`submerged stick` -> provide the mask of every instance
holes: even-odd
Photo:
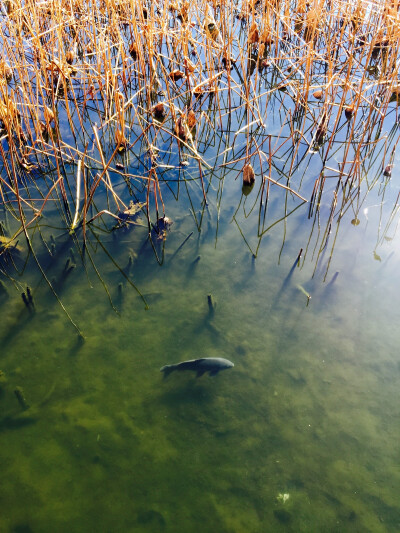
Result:
[[[34,307],[34,303],[32,294],[31,290],[29,286],[27,286],[26,293],[28,300],[29,304],[33,307]]]
[[[302,285],[298,284],[297,286],[296,284],[296,288],[307,297],[307,307],[310,300],[311,300],[311,296]]]
[[[26,307],[30,312],[34,312],[35,311],[35,307],[31,290],[29,286],[28,286],[26,290],[26,291],[21,294],[22,299]]]
[[[17,399],[19,404],[23,410],[25,410],[29,409],[29,405],[24,395],[24,391],[23,391],[22,387],[17,386],[14,391],[14,393]]]

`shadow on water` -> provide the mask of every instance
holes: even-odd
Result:
[[[162,378],[162,386],[169,389],[162,392],[160,397],[163,404],[169,408],[171,412],[176,411],[176,408],[183,405],[196,406],[200,409],[208,405],[213,401],[213,397],[215,393],[209,385],[202,383],[202,380],[206,380],[210,379],[214,381],[220,376],[213,377],[205,376],[198,378],[194,378],[185,374],[190,374],[190,372],[182,372],[175,376],[172,374],[166,378]],[[212,384],[217,386],[217,383]]]
[[[166,527],[166,520],[160,512],[150,509],[150,510],[139,512],[137,515],[137,524],[140,526],[144,526],[150,531],[163,531]]]
[[[27,524],[26,524],[21,523],[14,526],[10,529],[10,533],[34,533],[34,529],[33,529]]]
[[[37,416],[31,415],[26,413],[12,416],[7,416],[0,420],[0,431],[4,432],[10,430],[19,430],[32,425],[37,422]]]

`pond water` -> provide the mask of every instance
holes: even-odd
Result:
[[[229,34],[229,49],[219,48],[218,31],[206,2],[186,28],[185,17],[165,8],[166,25],[158,25],[159,46],[147,23],[155,7],[137,14],[113,24],[121,9],[117,1],[109,20],[95,2],[75,9],[61,39],[61,23],[15,25],[4,9],[3,46],[7,60],[19,62],[1,88],[16,106],[2,104],[0,238],[0,504],[0,533],[161,532],[169,533],[400,532],[400,356],[399,352],[400,292],[399,182],[397,57],[391,46],[373,40],[381,19],[372,17],[366,33],[356,20],[345,29],[340,6],[328,1],[332,32],[316,32],[322,42],[313,57],[297,28],[288,35],[288,23],[277,24],[277,40],[263,56],[240,14],[231,8],[220,30]],[[202,357],[223,357],[235,365],[215,376],[176,371],[164,379],[161,366]],[[250,163],[255,168],[255,188],[242,190],[243,167]],[[67,50],[74,51],[74,68],[59,66]],[[76,50],[75,18],[83,21],[81,41]],[[138,211],[123,224],[123,202]],[[21,213],[25,215],[31,247],[20,230]],[[165,103],[165,116],[156,119],[154,104]],[[173,223],[161,229],[156,220],[164,215]],[[195,114],[195,126],[188,135],[190,111]],[[25,33],[40,27],[40,39]],[[185,75],[177,78],[176,67],[184,65]],[[393,77],[389,83],[382,79],[385,68]],[[115,142],[127,135],[119,152]],[[41,16],[52,18],[50,6]],[[363,51],[367,40],[373,52]]]
[[[167,212],[173,223],[164,239],[154,239],[161,266],[148,240],[146,224],[102,234],[101,227],[92,230],[86,255],[80,260],[69,234],[43,224],[41,240],[54,241],[53,256],[37,256],[73,321],[78,324],[86,340],[80,340],[25,247],[2,266],[9,274],[1,302],[1,465],[2,473],[0,530],[9,532],[50,532],[106,531],[165,532],[398,531],[400,527],[399,412],[400,357],[398,352],[400,309],[398,236],[396,216],[388,227],[399,188],[383,177],[359,207],[358,220],[352,211],[334,219],[327,245],[318,244],[318,224],[307,217],[309,206],[290,194],[280,188],[274,189],[267,217],[272,228],[258,241],[259,208],[251,211],[257,192],[242,197],[241,183],[229,172],[224,178],[224,196],[218,200],[218,185],[210,193],[199,233],[191,210],[164,193]],[[228,358],[236,366],[213,377],[178,371],[164,380],[159,370],[162,365],[205,356]],[[29,312],[9,279],[30,285],[36,310]],[[77,265],[67,275],[72,259]],[[20,400],[13,392],[22,387]]]

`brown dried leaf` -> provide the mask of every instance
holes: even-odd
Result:
[[[186,55],[185,58],[186,67],[190,73],[193,73],[195,70],[196,66]]]

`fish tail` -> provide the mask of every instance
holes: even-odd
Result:
[[[175,365],[165,365],[159,370],[164,373],[164,379],[167,378],[170,373],[175,369]]]

